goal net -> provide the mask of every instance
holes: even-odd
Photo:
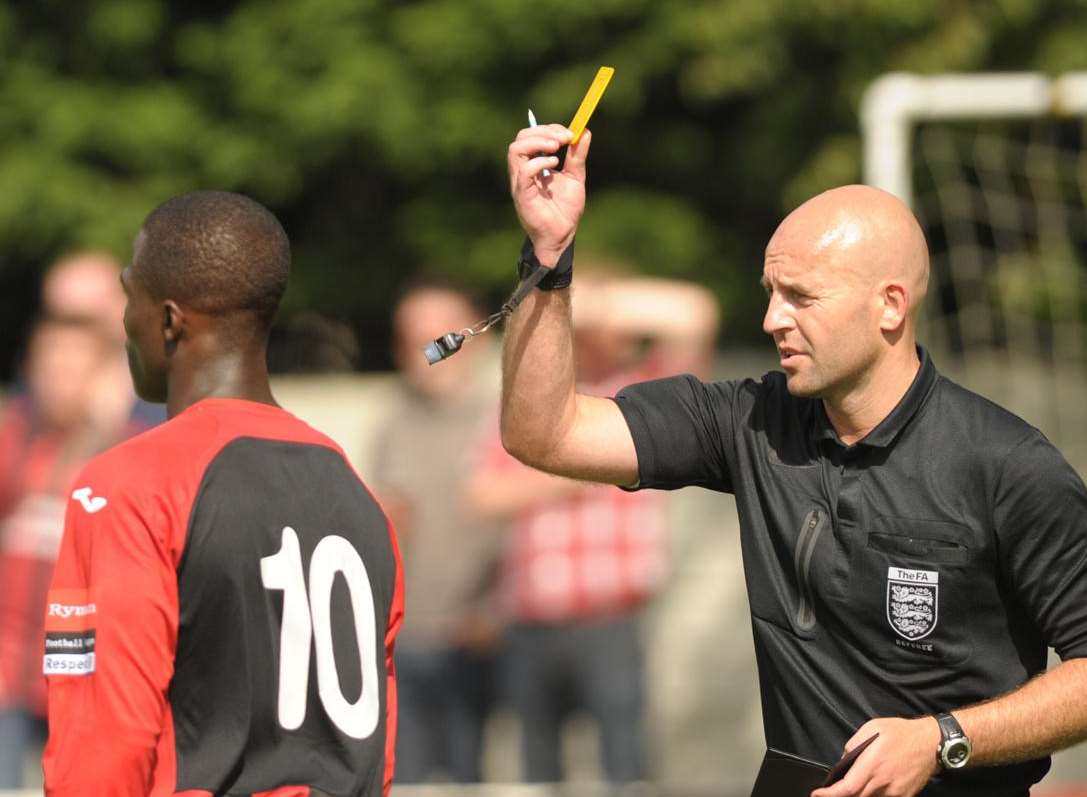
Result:
[[[940,367],[968,386],[1012,409],[1043,430],[1082,472],[1087,470],[1087,72],[1052,80],[1036,73],[921,77],[902,74],[885,75],[868,90],[863,105],[866,181],[897,194],[911,204],[925,230],[932,254],[931,284],[918,332]]]

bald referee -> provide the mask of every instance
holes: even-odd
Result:
[[[44,663],[48,685],[50,734],[44,757],[46,794],[114,797],[232,795],[291,797],[387,794],[392,777],[396,703],[391,651],[404,606],[396,542],[386,518],[334,443],[277,406],[269,387],[265,358],[269,329],[287,282],[290,254],[287,236],[271,212],[243,195],[198,191],[169,200],[150,213],[136,239],[131,264],[121,276],[128,300],[124,319],[132,377],[141,398],[166,404],[170,421],[92,460],[78,477],[68,506],[61,552],[48,601]]]
[[[736,495],[768,747],[827,764],[878,732],[841,783],[813,791],[813,797],[901,795],[1023,797],[1048,770],[1050,753],[1087,738],[1087,489],[1045,436],[1025,422],[943,377],[915,338],[914,318],[927,288],[928,256],[924,236],[908,208],[890,194],[859,185],[831,190],[806,202],[784,220],[767,245],[761,280],[769,298],[763,326],[779,352],[781,369],[753,379],[706,384],[688,375],[628,386],[612,400],[575,393],[571,325],[572,243],[584,205],[588,132],[567,155],[564,170],[543,178],[570,131],[554,125],[521,131],[507,153],[514,204],[540,264],[556,268],[511,319],[505,345],[502,414],[503,443],[520,460],[553,473],[638,489],[700,486]],[[1055,648],[1064,663],[1046,673],[1046,646]]]

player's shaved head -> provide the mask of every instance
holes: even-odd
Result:
[[[849,185],[826,191],[805,202],[786,217],[770,240],[767,249],[768,255],[775,249],[787,249],[814,262],[825,262],[854,285],[870,287],[887,280],[900,282],[909,290],[911,313],[916,311],[927,289],[929,266],[928,248],[921,228],[912,212],[902,201],[890,193],[866,185]]]
[[[226,316],[238,313],[251,313],[264,327],[270,325],[286,287],[290,264],[289,240],[275,216],[262,205],[240,194],[216,191],[197,191],[170,199],[151,212],[137,237],[133,260],[133,271],[156,300],[174,300],[180,305],[209,315]]]

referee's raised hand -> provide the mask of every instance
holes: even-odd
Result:
[[[557,151],[569,143],[573,134],[562,125],[552,124],[522,129],[508,148],[508,163],[512,196],[521,225],[533,243],[536,256],[543,265],[552,266],[573,239],[585,205],[585,163],[591,141],[591,132],[585,130],[576,145],[569,147],[562,171],[555,171],[558,164]],[[543,175],[544,170],[549,170],[548,176]]]

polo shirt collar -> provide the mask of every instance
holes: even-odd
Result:
[[[867,435],[855,444],[875,448],[885,448],[891,445],[901,431],[905,427],[924,404],[936,382],[938,374],[926,350],[922,346],[917,346],[920,367],[911,385],[903,397],[891,412]],[[844,447],[826,413],[823,400],[816,400],[815,423],[814,436],[816,440],[830,440]]]

